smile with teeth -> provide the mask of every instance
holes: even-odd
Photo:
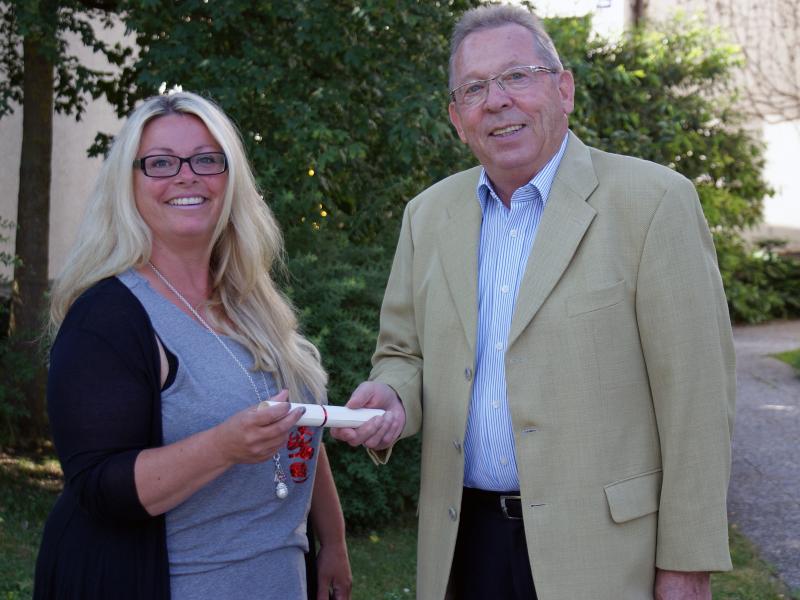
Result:
[[[199,196],[193,197],[185,197],[175,198],[168,200],[167,204],[174,206],[193,206],[201,204],[207,200],[203,197]]]
[[[490,134],[492,136],[501,136],[508,135],[517,132],[525,126],[521,124],[516,124],[493,130]]]

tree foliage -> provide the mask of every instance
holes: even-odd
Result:
[[[124,114],[139,97],[154,93],[163,83],[210,95],[234,117],[244,135],[255,170],[267,200],[289,233],[292,252],[316,244],[315,231],[343,230],[351,242],[394,241],[394,232],[384,227],[396,217],[405,200],[427,182],[441,178],[453,169],[453,155],[461,161],[467,154],[453,147],[449,124],[441,117],[446,106],[446,39],[453,13],[469,6],[471,2],[375,1],[223,2],[190,0],[171,4],[140,2],[128,12],[128,26],[136,32],[141,53],[130,79],[137,82],[130,96],[119,104]]]
[[[123,65],[133,50],[120,43],[107,43],[97,33],[97,28],[106,29],[114,26],[114,17],[119,3],[113,0],[1,0],[0,5],[0,118],[12,112],[24,102],[23,90],[24,70],[23,41],[27,39],[34,43],[38,51],[54,69],[54,108],[56,112],[75,116],[79,121],[85,110],[88,98],[96,98],[117,89],[116,73],[111,70],[92,69],[84,65],[74,53],[74,43],[78,43],[104,56],[111,65]]]
[[[589,19],[552,20],[548,27],[569,68],[574,72],[577,85],[576,109],[571,119],[572,128],[586,143],[614,152],[636,156],[669,166],[692,180],[697,187],[711,229],[728,232],[751,226],[760,221],[763,197],[771,192],[763,178],[763,147],[744,126],[742,116],[732,104],[736,97],[729,85],[732,71],[741,61],[737,48],[725,42],[718,32],[703,27],[697,21],[677,20],[660,25],[658,29],[639,29],[628,32],[616,44],[591,36]]]
[[[800,56],[797,51],[800,41],[800,4],[795,0],[763,0],[759,2],[742,2],[738,0],[674,0],[670,9],[704,11],[703,18],[710,24],[723,27],[740,47],[745,60],[734,76],[742,85],[742,100],[740,104],[748,114],[768,122],[795,121],[800,120]]]

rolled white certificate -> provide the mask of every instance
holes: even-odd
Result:
[[[341,406],[308,404],[290,403],[291,408],[304,407],[306,411],[296,424],[300,426],[345,427],[356,428],[375,416],[383,415],[385,411],[381,409],[351,409]],[[260,403],[259,408],[280,403],[267,400]]]

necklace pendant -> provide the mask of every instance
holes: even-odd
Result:
[[[287,484],[285,483],[286,477],[280,465],[280,457],[279,452],[273,455],[274,471],[275,493],[277,498],[282,500],[289,496],[289,490]]]
[[[278,482],[275,487],[275,493],[277,498],[282,500],[288,497],[289,493],[288,486],[282,482]]]

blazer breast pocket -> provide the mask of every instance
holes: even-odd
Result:
[[[612,520],[617,523],[622,523],[656,512],[659,506],[662,476],[661,468],[608,484],[604,488]]]
[[[567,315],[571,317],[590,312],[610,307],[624,300],[625,294],[625,281],[622,280],[609,287],[600,289],[577,295],[568,298],[566,304]]]

